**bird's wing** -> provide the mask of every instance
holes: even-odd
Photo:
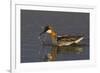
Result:
[[[70,41],[68,42],[72,41],[75,41],[84,36],[74,36],[68,35],[70,36],[62,36],[58,37],[60,36],[57,37],[57,41]]]

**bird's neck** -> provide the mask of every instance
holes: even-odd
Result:
[[[53,32],[49,33],[50,36],[52,41],[52,44],[55,45],[57,44],[57,33],[55,31],[51,31]]]

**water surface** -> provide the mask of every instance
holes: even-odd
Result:
[[[89,60],[89,49],[90,51],[89,44],[89,13],[70,12],[59,12],[43,11],[27,10],[21,10],[21,42],[21,63],[37,62],[52,61],[66,61],[71,60],[69,61],[80,60]],[[58,48],[51,45],[52,46],[41,45],[41,41],[38,38],[39,34],[44,30],[40,27],[45,26],[49,24],[53,24],[52,25],[56,30],[59,35],[67,34],[74,35],[76,36],[80,34],[84,34],[84,39],[81,43],[81,45],[74,46],[62,47]],[[47,40],[45,41],[47,44],[51,44],[51,41],[48,35],[46,34],[45,34],[46,38],[42,38]]]

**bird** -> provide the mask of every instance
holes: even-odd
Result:
[[[49,34],[53,45],[62,46],[68,46],[74,44],[78,44],[84,39],[83,35],[76,35],[78,36],[72,35],[61,35],[59,36],[55,30],[51,25],[48,25],[44,27],[44,31],[40,33],[40,36],[45,33]]]

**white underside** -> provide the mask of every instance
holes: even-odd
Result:
[[[75,42],[68,42],[62,43],[62,42],[57,44],[60,46],[67,46],[73,44]]]

